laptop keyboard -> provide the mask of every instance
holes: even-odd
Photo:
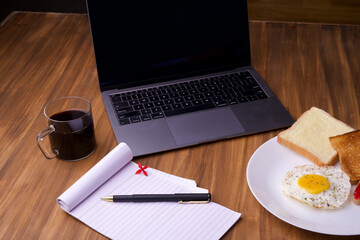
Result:
[[[120,125],[136,123],[192,112],[208,109],[227,106],[250,101],[256,101],[268,97],[248,71],[235,73],[174,84],[134,91],[110,95],[111,100],[117,116]]]

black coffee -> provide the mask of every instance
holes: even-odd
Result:
[[[55,127],[55,131],[49,135],[52,150],[58,153],[58,158],[65,160],[74,160],[83,158],[91,154],[94,150],[96,146],[94,131],[93,121],[92,117],[88,115],[83,111],[75,109],[76,110],[69,110],[57,113],[51,116],[50,118],[57,121],[49,121]]]

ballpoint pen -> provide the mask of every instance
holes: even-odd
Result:
[[[212,200],[211,199],[211,194],[209,193],[177,193],[173,194],[143,194],[121,195],[114,195],[102,198],[103,200],[111,202],[167,202],[190,203],[207,203]]]

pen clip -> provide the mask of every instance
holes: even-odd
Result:
[[[196,204],[200,204],[209,203],[210,201],[209,200],[203,201],[185,201],[182,200],[178,201],[178,203],[187,204],[187,203]]]

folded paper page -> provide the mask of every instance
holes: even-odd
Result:
[[[149,168],[147,170],[148,176],[134,173],[139,169],[138,165],[130,161],[131,157],[131,150],[125,147],[114,148],[117,153],[107,156],[98,163],[105,161],[104,165],[108,167],[112,166],[113,175],[108,178],[104,177],[97,177],[104,182],[94,189],[81,190],[76,188],[83,185],[78,183],[81,179],[59,197],[58,201],[62,209],[100,233],[112,239],[219,239],[242,215],[213,202],[205,204],[181,204],[174,202],[147,202],[135,203],[131,202],[119,203],[105,202],[101,198],[105,196],[120,194],[160,194],[198,192],[206,192],[207,190],[196,187],[196,183],[192,180],[184,179]],[[66,193],[73,190],[84,192],[86,196],[78,203],[66,203],[69,198],[72,202],[75,197],[71,196],[79,193]],[[89,171],[95,172],[94,177],[98,170],[97,165]],[[98,174],[108,174],[102,167]],[[123,163],[127,165],[119,168]],[[92,191],[87,193],[83,191]]]
[[[57,201],[62,209],[66,211],[70,211],[83,200],[91,193],[100,186],[131,160],[133,156],[132,152],[128,146],[124,143],[121,143],[116,147],[101,160],[82,177],[76,182],[65,192],[59,197]]]

